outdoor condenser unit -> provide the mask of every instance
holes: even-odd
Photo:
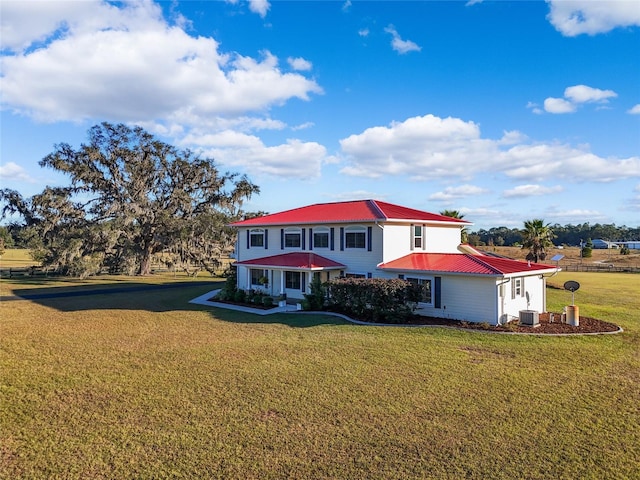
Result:
[[[539,312],[532,310],[521,310],[519,313],[519,318],[520,324],[528,326],[534,326],[534,327],[539,325]]]

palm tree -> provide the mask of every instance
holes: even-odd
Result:
[[[537,262],[546,258],[546,253],[545,249],[552,246],[552,240],[555,236],[550,228],[549,224],[544,224],[543,219],[532,219],[524,222],[524,230],[521,231],[523,242],[523,248],[529,248],[529,252],[526,257],[527,260]]]
[[[441,210],[440,215],[456,219],[461,219],[465,218],[463,214],[456,210],[450,210],[446,209],[442,211]],[[468,243],[468,234],[467,227],[463,227],[461,230],[461,243]]]

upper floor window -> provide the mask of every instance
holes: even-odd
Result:
[[[423,247],[423,230],[424,232],[423,226],[419,225],[413,225],[412,228],[412,235],[413,239],[412,242],[413,248],[420,249],[424,248]]]
[[[313,234],[313,248],[329,248],[330,245],[329,240],[329,229],[314,229]]]
[[[284,233],[284,248],[301,248],[301,241],[302,233],[300,229],[286,229]]]
[[[250,236],[249,247],[265,247],[265,231],[262,229],[252,229],[250,232]]]
[[[362,249],[366,248],[366,236],[367,232],[364,227],[346,227],[344,235],[345,248],[355,248]]]

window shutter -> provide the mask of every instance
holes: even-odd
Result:
[[[301,284],[302,292],[305,293],[306,291],[306,272],[301,272]]]
[[[246,241],[246,248],[249,249],[250,247],[250,230],[247,230]]]
[[[368,251],[372,251],[372,231],[373,229],[370,225],[367,230],[367,249]]]
[[[367,273],[367,278],[371,279],[372,277],[372,273],[370,272]]]
[[[284,234],[284,230],[282,227],[280,234],[281,232],[281,250],[284,250],[284,244],[285,244],[284,240],[285,236]]]
[[[410,250],[412,251],[414,250],[415,240],[415,228],[414,224],[410,224]]]
[[[511,299],[515,299],[515,293],[516,289],[515,284],[515,278],[511,278]]]
[[[340,227],[340,250],[343,251],[344,249],[344,227]]]
[[[434,291],[434,307],[439,309],[440,307],[441,309],[441,281],[442,277],[440,277],[436,276],[434,280],[435,280]]]
[[[335,250],[335,246],[334,237],[335,230],[334,227],[331,227],[330,230],[330,248],[332,251]]]
[[[306,229],[304,228],[302,228],[301,233],[301,246],[302,250],[306,250]]]
[[[268,249],[268,229],[265,229],[264,232],[264,243],[265,249]]]
[[[521,280],[521,290],[520,292],[522,297],[526,296],[525,295],[525,277],[522,277]]]
[[[309,250],[313,250],[313,228],[309,228]]]

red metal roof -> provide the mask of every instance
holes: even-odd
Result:
[[[408,271],[413,270],[418,271],[486,275],[502,275],[518,273],[529,273],[543,271],[556,270],[555,266],[509,259],[492,257],[483,255],[430,253],[414,253],[380,265],[377,267],[385,269]]]
[[[375,200],[359,200],[355,201],[316,204],[254,218],[233,223],[232,226],[296,225],[305,224],[332,223],[385,221],[396,220],[408,220],[428,222],[447,222],[463,224],[470,224],[470,222],[388,203]]]
[[[237,265],[264,267],[275,267],[306,270],[337,269],[347,268],[344,265],[316,254],[308,252],[294,252],[249,260],[236,262]]]

